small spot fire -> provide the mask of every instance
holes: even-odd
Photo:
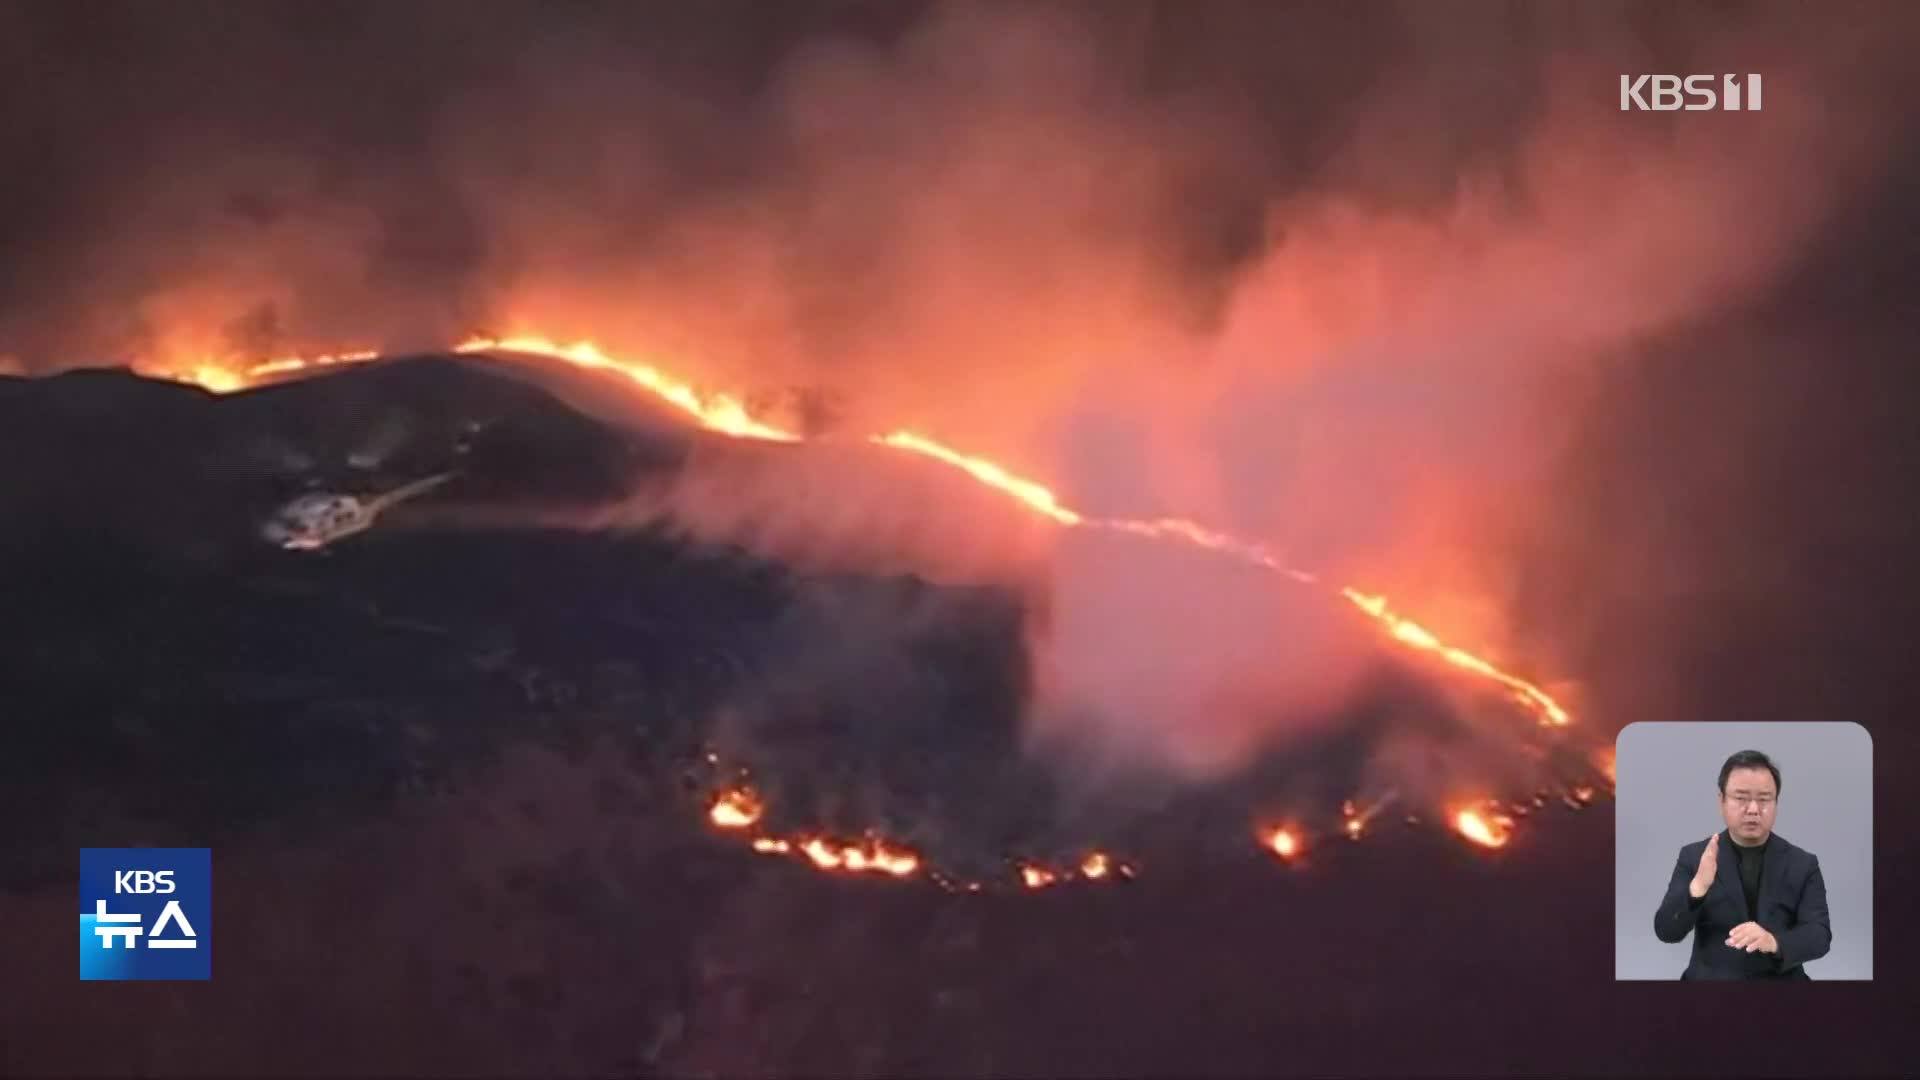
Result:
[[[1301,843],[1298,837],[1296,828],[1292,826],[1277,826],[1265,832],[1265,844],[1283,859],[1291,860],[1301,852]]]
[[[983,880],[952,874],[931,865],[919,852],[871,832],[850,843],[807,830],[778,836],[759,830],[766,808],[760,796],[748,785],[721,789],[710,802],[707,818],[720,832],[747,836],[750,849],[760,854],[794,858],[821,871],[856,874],[873,873],[899,878],[922,878],[951,892],[1034,891],[1068,884],[1131,880],[1141,872],[1138,864],[1102,850],[1091,850],[1076,863],[1055,864],[1024,857],[1008,859],[1009,874],[999,880]],[[1515,825],[1513,817],[1501,811],[1496,800],[1484,800],[1452,809],[1445,818],[1453,831],[1474,845],[1490,849],[1504,848],[1511,841]],[[1259,846],[1287,863],[1298,864],[1312,840],[1309,829],[1294,822],[1255,829]],[[1341,825],[1327,832],[1357,842],[1365,836],[1366,824],[1394,800],[1385,798],[1362,810],[1350,800],[1341,806]],[[1420,818],[1409,815],[1408,825],[1418,825]]]
[[[759,830],[765,809],[761,797],[748,787],[738,786],[719,791],[708,809],[708,819],[720,832],[747,836],[750,849],[764,855],[794,858],[823,872],[868,873],[901,878],[923,877],[949,892],[979,892],[999,884],[954,876],[929,865],[919,852],[871,832],[849,843],[814,831],[775,835]],[[1028,889],[1040,889],[1072,881],[1097,882],[1134,877],[1137,868],[1101,850],[1089,851],[1075,866],[1052,866],[1032,860],[1013,860],[1011,880]]]
[[[1496,812],[1483,812],[1470,808],[1462,808],[1454,814],[1454,826],[1460,834],[1475,843],[1492,848],[1504,847],[1510,838],[1513,823],[1511,818]]]

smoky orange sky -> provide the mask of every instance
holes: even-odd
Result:
[[[800,400],[815,431],[853,437],[905,427],[1010,463],[1091,514],[1190,517],[1270,545],[1304,567],[1383,592],[1427,623],[1544,677],[1578,679],[1508,625],[1512,583],[1498,555],[1548,497],[1552,465],[1616,361],[1645,336],[1719,314],[1764,289],[1876,163],[1883,100],[1910,88],[1894,34],[1805,6],[1716,8],[1445,5],[846,5],[772,16],[750,4],[690,12],[589,9],[549,17],[512,5],[299,15],[290,8],[223,9],[218,31],[192,7],[115,8],[122,32],[103,45],[51,7],[0,7],[0,67],[11,68],[0,145],[43,175],[6,180],[0,356],[31,370],[105,361],[168,367],[211,356],[440,347],[474,332],[590,340],[788,411]],[[663,505],[693,531],[809,558],[886,564],[969,580],[1018,579],[1046,597],[1035,724],[1085,729],[1204,774],[1226,767],[1268,736],[1324,715],[1364,672],[1367,647],[1287,583],[1105,537],[1050,544],[908,470],[801,453],[700,460]],[[1638,71],[1763,72],[1763,113],[1621,113],[1617,76]]]

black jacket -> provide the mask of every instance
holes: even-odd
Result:
[[[1661,942],[1677,943],[1694,933],[1691,959],[1681,978],[1690,980],[1809,979],[1801,965],[1827,954],[1831,941],[1827,900],[1817,857],[1773,834],[1763,862],[1757,900],[1757,921],[1777,939],[1778,954],[1750,953],[1725,945],[1731,929],[1750,920],[1732,839],[1724,829],[1719,835],[1716,877],[1698,906],[1691,905],[1688,887],[1701,860],[1707,841],[1697,841],[1682,847],[1665,895],[1655,915],[1654,930]]]

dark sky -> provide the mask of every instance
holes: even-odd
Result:
[[[1461,887],[1469,901],[1512,905],[1511,919],[1451,898],[1447,880],[1349,882],[1352,895],[1314,902],[1389,929],[1349,961],[1331,947],[1262,953],[1264,964],[1302,963],[1293,993],[1337,986],[1341,1023],[1274,1023],[1300,1054],[1269,1046],[1253,1011],[1217,1010],[1204,1047],[1138,1036],[1157,1072],[1195,1061],[1240,1071],[1341,1066],[1481,1075],[1564,1067],[1568,1074],[1911,1075],[1920,1063],[1907,1034],[1920,951],[1901,923],[1919,883],[1907,764],[1919,753],[1912,676],[1916,543],[1908,491],[1920,465],[1912,412],[1920,197],[1914,13],[1910,5],[1234,4],[1095,5],[453,4],[391,5],[0,3],[0,360],[33,370],[125,359],[206,318],[234,347],[264,350],[340,340],[431,344],[489,323],[537,277],[575,266],[586,284],[683,273],[736,308],[754,296],[753,257],[714,264],[697,237],[780,236],[776,284],[798,352],[868,341],[862,306],[885,287],[885,222],[944,161],[993,162],[965,148],[1035,117],[1042,140],[1070,133],[1060,154],[1035,154],[1051,218],[1086,181],[1070,164],[1083,153],[1124,197],[1090,199],[1069,246],[1080,259],[1085,236],[1120,237],[1160,268],[1151,289],[1189,327],[1211,327],[1226,289],[1274,247],[1269,210],[1302,193],[1334,193],[1369,212],[1443,213],[1466,177],[1513,173],[1541,128],[1575,144],[1616,131],[1619,71],[1762,71],[1768,79],[1766,124],[1735,152],[1694,135],[1711,115],[1632,116],[1626,149],[1671,151],[1712,181],[1648,215],[1665,231],[1734,204],[1742,213],[1662,250],[1688,298],[1626,343],[1562,455],[1549,507],[1516,536],[1518,617],[1592,686],[1591,709],[1616,727],[1632,719],[1859,720],[1876,736],[1876,983],[1725,996],[1611,983],[1609,832],[1587,820],[1546,858]],[[1061,1027],[1056,1051],[1016,1059],[1034,1068],[1124,1070],[1058,973],[1024,983]],[[1208,956],[1252,981],[1229,936],[1192,953],[1155,945],[1149,955]],[[1168,919],[1222,925],[1249,913],[1214,898]],[[1067,933],[1044,916],[1007,916],[998,933]],[[1630,213],[1580,235],[1585,242],[1632,231]],[[1465,1001],[1516,1020],[1473,1028]],[[1657,264],[1634,263],[1632,279],[1661,295]],[[1727,278],[1750,254],[1767,274]],[[1728,304],[1694,302],[1734,279]],[[1208,979],[1194,960],[1164,979]],[[1551,198],[1516,181],[1512,201]]]

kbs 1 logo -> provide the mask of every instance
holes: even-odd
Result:
[[[87,981],[142,980],[208,980],[211,976],[211,867],[210,848],[87,848],[80,851],[80,978]]]
[[[1743,90],[1746,111],[1761,111],[1763,86],[1760,74],[1746,74],[1744,88],[1741,75],[1645,75],[1633,76],[1622,74],[1620,78],[1620,110],[1625,111],[1635,110],[1672,111],[1743,110]]]

